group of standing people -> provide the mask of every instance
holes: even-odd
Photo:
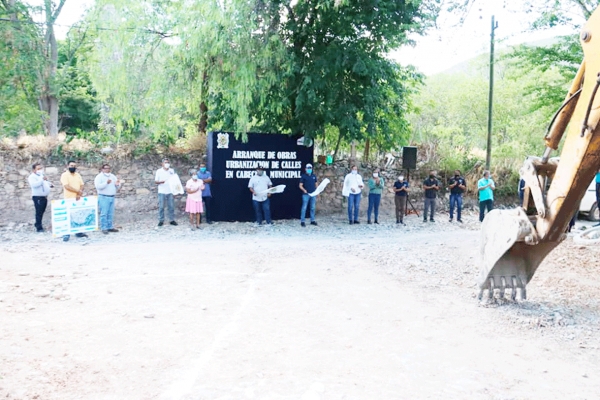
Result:
[[[202,221],[202,213],[205,212],[206,224],[212,224],[210,211],[212,195],[211,192],[212,175],[207,169],[205,163],[200,163],[198,171],[190,170],[190,179],[186,182],[185,189],[187,195],[185,211],[189,213],[190,223],[193,229],[199,229]],[[163,227],[165,220],[165,208],[167,208],[169,223],[171,225],[177,226],[178,224],[175,219],[174,202],[174,194],[170,179],[175,179],[176,174],[174,169],[171,166],[168,158],[163,158],[161,167],[155,172],[155,182],[158,192],[158,227]]]
[[[344,178],[342,195],[348,198],[347,212],[349,224],[359,224],[359,212],[362,192],[366,185],[369,189],[367,215],[367,223],[379,224],[379,212],[382,194],[385,188],[385,180],[381,175],[379,168],[375,169],[365,184],[357,166],[353,165],[350,172]],[[205,164],[201,163],[197,171],[190,171],[190,178],[185,185],[187,196],[185,212],[189,213],[191,229],[198,229],[202,221],[202,213],[205,213],[206,223],[211,224],[212,176]],[[98,195],[98,205],[100,213],[100,228],[103,234],[119,232],[113,225],[115,205],[115,198],[122,185],[121,180],[111,172],[111,165],[103,164],[99,173],[94,180],[94,185]],[[178,225],[175,218],[173,185],[170,180],[176,175],[167,158],[163,158],[161,166],[156,172],[154,182],[157,186],[158,198],[158,227],[164,226],[166,210],[170,225]],[[250,178],[248,185],[251,194],[257,224],[272,225],[269,190],[273,185],[263,168],[258,167],[255,175]],[[53,186],[45,176],[43,165],[37,163],[32,166],[32,172],[28,179],[32,192],[32,198],[35,209],[35,227],[37,232],[43,232],[42,218],[47,207],[47,198]],[[317,225],[315,218],[317,196],[313,192],[317,190],[318,182],[311,163],[306,165],[299,183],[302,199],[300,222],[302,227],[306,227],[306,215],[309,210],[310,225]],[[63,198],[79,200],[84,194],[84,182],[77,170],[76,161],[70,161],[60,179],[63,188]],[[437,196],[441,186],[435,171],[430,171],[429,175],[423,182],[424,197],[423,222],[435,222],[435,216]],[[450,191],[450,206],[449,221],[453,221],[456,209],[456,220],[462,223],[463,194],[466,190],[466,181],[457,169],[448,183]],[[393,185],[396,223],[404,225],[404,218],[410,186],[404,175],[400,174]],[[490,175],[489,171],[485,171],[483,178],[478,181],[478,190],[480,210],[480,221],[484,220],[485,212],[493,209],[493,192],[496,186]],[[77,233],[76,237],[86,237],[86,233]],[[71,236],[65,235],[62,240],[68,241]]]
[[[356,165],[352,165],[350,173],[345,176],[342,193],[348,200],[348,220],[351,225],[360,223],[358,217],[362,190],[365,185]],[[454,170],[454,176],[448,180],[448,187],[450,191],[449,222],[453,222],[455,213],[457,222],[462,222],[463,195],[467,188],[465,179],[459,170]],[[436,203],[441,184],[434,169],[422,183],[424,195],[423,222],[435,222]],[[384,178],[380,176],[380,171],[377,167],[373,172],[367,183],[369,190],[367,216],[367,224],[371,223],[372,210],[374,213],[374,223],[378,224],[379,209],[382,193],[385,186]],[[486,209],[489,213],[493,208],[493,192],[495,188],[495,182],[491,179],[489,171],[485,171],[483,178],[478,181],[478,192],[480,211],[478,220],[483,221]],[[397,224],[404,224],[403,218],[407,207],[407,200],[410,189],[409,184],[402,173],[393,184],[396,219]]]

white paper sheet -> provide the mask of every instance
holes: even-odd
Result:
[[[309,196],[314,197],[318,195],[322,192],[330,182],[331,181],[327,178],[325,178],[318,186],[315,191],[309,194]]]

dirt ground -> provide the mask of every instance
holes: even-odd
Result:
[[[63,242],[49,235],[3,230],[0,243],[0,399],[506,399],[597,399],[600,395],[600,247],[577,246],[569,238],[545,261],[528,287],[527,301],[480,303],[475,299],[478,252],[478,224],[471,215],[461,227],[439,216],[435,225],[408,216],[406,228],[390,222],[374,225],[347,226],[341,217],[323,218],[318,227],[300,228],[297,221],[278,222],[274,227],[255,227],[251,224],[218,223],[193,232],[186,226],[155,228],[152,220],[124,226],[120,233]]]

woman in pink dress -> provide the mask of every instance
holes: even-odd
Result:
[[[185,211],[189,213],[190,217],[190,222],[192,226],[192,230],[199,229],[202,211],[203,213],[202,194],[202,190],[204,189],[204,185],[203,181],[198,179],[195,172],[190,172],[191,178],[187,181],[186,186],[187,198]]]

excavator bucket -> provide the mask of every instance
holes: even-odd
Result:
[[[487,214],[483,222],[481,232],[481,256],[482,260],[478,282],[480,290],[478,297],[481,301],[484,292],[487,288],[489,299],[493,298],[495,289],[499,291],[501,299],[503,297],[506,289],[511,289],[511,299],[516,300],[517,289],[520,289],[521,299],[526,299],[526,286],[534,274],[536,269],[546,256],[560,242],[539,242],[536,230],[522,208],[510,210],[493,210]]]

